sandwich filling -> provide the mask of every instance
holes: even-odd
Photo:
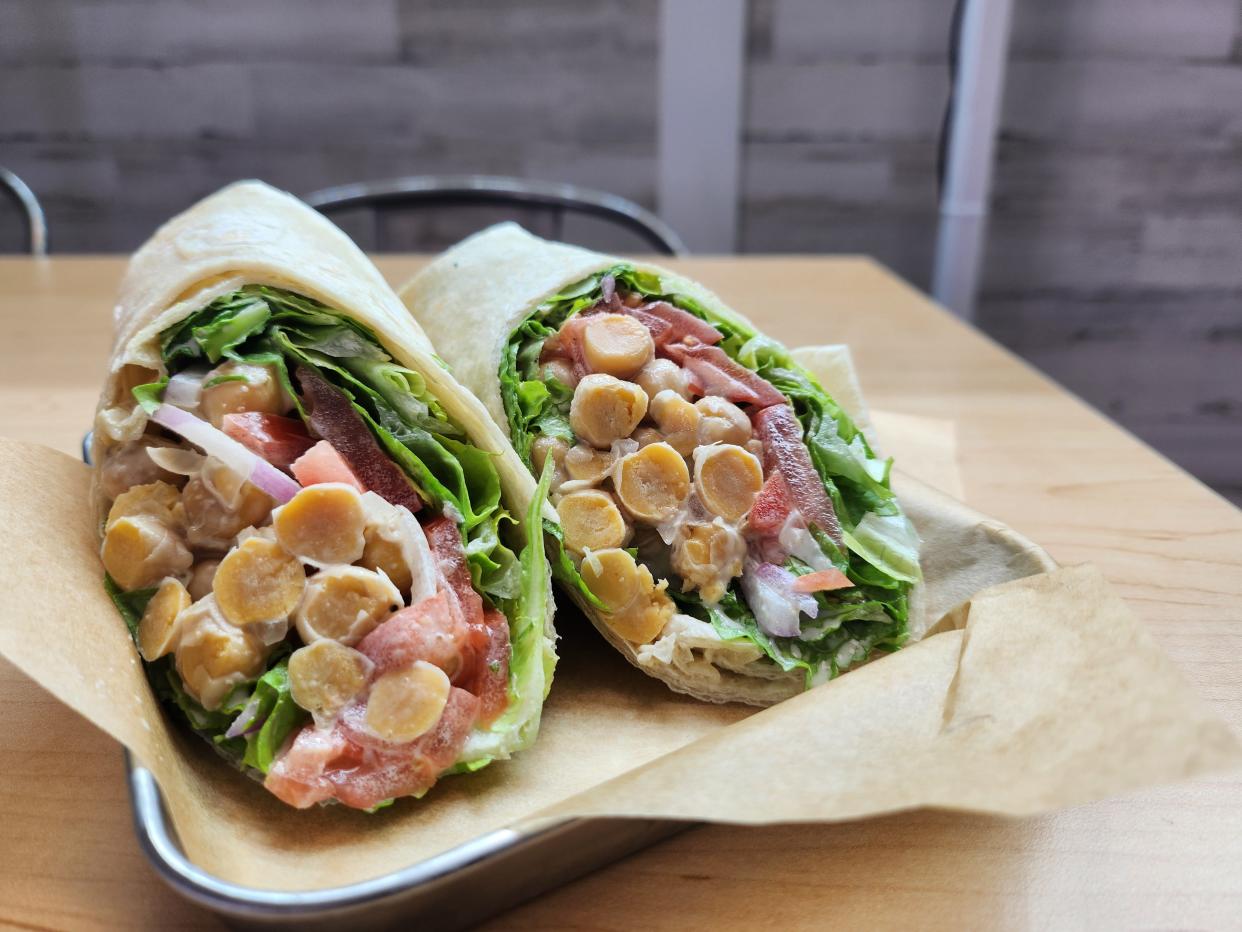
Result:
[[[99,423],[124,423],[137,402],[149,417],[140,437],[106,437],[98,473],[100,488],[110,503],[103,531],[105,582],[133,635],[156,691],[233,762],[261,777],[271,793],[297,808],[333,800],[373,810],[403,795],[421,796],[448,770],[474,770],[533,741],[555,658],[546,638],[546,567],[536,501],[523,535],[500,503],[500,481],[488,453],[474,447],[431,395],[419,375],[395,362],[366,327],[296,293],[254,284],[219,298],[159,335],[162,372],[128,365],[121,373],[121,389]]]
[[[917,536],[889,486],[890,461],[877,458],[865,437],[811,375],[793,362],[785,348],[736,319],[714,314],[690,296],[666,292],[658,276],[621,264],[548,299],[511,334],[501,364],[500,383],[514,447],[536,473],[552,462],[551,496],[559,515],[553,568],[559,580],[602,614],[611,631],[631,645],[640,664],[703,665],[703,657],[746,676],[801,671],[807,687],[835,676],[880,650],[896,650],[907,638],[909,590],[920,578]]]

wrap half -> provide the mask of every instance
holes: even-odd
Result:
[[[533,474],[553,462],[552,497],[560,522],[549,526],[555,577],[607,639],[635,665],[677,690],[713,701],[777,702],[908,641],[912,592],[921,579],[918,538],[889,484],[891,462],[876,455],[860,427],[788,350],[701,286],[665,270],[538,239],[513,224],[501,224],[463,241],[413,278],[401,297],[460,379],[480,397]]]
[[[299,808],[330,800],[370,811],[405,795],[422,796],[444,772],[471,771],[528,746],[535,739],[555,662],[550,576],[539,514],[543,496],[481,404],[451,376],[373,265],[339,229],[300,201],[256,181],[227,187],[165,224],[132,258],[115,312],[116,342],[93,428],[94,504],[100,523],[105,583],[130,629],[157,695],[225,757],[261,780],[278,798]]]

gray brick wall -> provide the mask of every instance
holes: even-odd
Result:
[[[655,206],[658,0],[162,0],[0,0],[0,161],[24,175],[45,202],[58,251],[131,250],[165,217],[236,177],[259,176],[298,193],[350,180],[414,173],[491,172],[576,182],[611,190]],[[986,329],[1208,481],[1242,499],[1242,0],[1018,0],[980,319]],[[921,286],[928,283],[936,222],[935,144],[947,89],[946,44],[952,0],[750,0],[739,242],[744,251],[869,252]],[[397,248],[434,247],[494,218],[478,211],[394,221],[383,230]],[[594,245],[636,248],[593,228],[573,230]],[[0,250],[17,248],[18,226],[0,214]],[[368,247],[376,227],[356,216],[342,222]]]
[[[1234,0],[1017,0],[979,322],[985,329],[1220,490],[1242,503],[1242,2]],[[870,0],[865,5],[807,0],[754,0],[751,15],[749,110],[745,131],[743,247],[751,250],[868,251],[924,287],[929,281],[936,220],[935,144],[947,89],[946,45],[953,0]]]

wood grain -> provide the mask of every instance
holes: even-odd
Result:
[[[1242,915],[1242,782],[1220,779],[1140,794],[1037,819],[1006,821],[922,811],[843,825],[742,829],[717,825],[692,831],[497,918],[493,928],[680,928],[704,925],[816,928],[855,925],[883,928],[1036,927],[1233,927]],[[1236,728],[1242,726],[1242,513],[994,344],[959,323],[872,262],[857,258],[699,259],[678,263],[787,343],[850,342],[874,407],[957,420],[966,500],[1038,540],[1065,564],[1091,560],[1102,568],[1197,688]],[[5,665],[0,668],[0,817],[6,843],[0,850],[0,922],[28,928],[213,927],[216,921],[167,892],[143,861],[130,829],[118,747]],[[109,340],[111,299],[122,271],[121,259],[0,260],[0,435],[42,442],[74,454],[89,422]],[[392,256],[379,265],[398,284],[420,264],[417,258]]]

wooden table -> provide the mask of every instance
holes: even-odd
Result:
[[[495,919],[496,928],[891,927],[1225,928],[1242,924],[1242,781],[1218,779],[1136,795],[1037,819],[1014,821],[921,812],[829,827],[698,828]],[[850,342],[870,401],[877,408],[956,420],[966,500],[1043,543],[1063,563],[1093,561],[1105,571],[1195,686],[1238,729],[1242,721],[1242,513],[1093,411],[865,258],[750,258],[682,260],[676,267],[711,286],[786,343]],[[26,928],[107,926],[218,927],[217,921],[169,893],[147,867],[132,836],[118,747],[8,666],[0,666],[0,922]],[[124,262],[116,258],[0,259],[0,435],[45,443],[76,455],[93,410],[110,340],[110,307]],[[379,263],[391,282],[401,282],[421,264],[416,257],[392,257]]]

